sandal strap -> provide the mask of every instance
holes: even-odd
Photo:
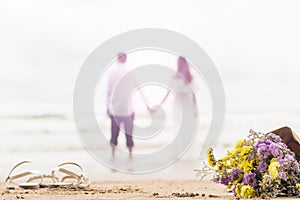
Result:
[[[91,183],[89,179],[87,177],[83,176],[82,176],[80,181],[79,182],[78,186],[85,187],[89,187]]]
[[[59,171],[63,173],[78,179],[82,176],[80,175],[79,175],[76,173],[64,168],[60,167],[56,168],[56,171]],[[53,172],[52,175],[53,177]]]
[[[12,173],[15,169],[21,165],[28,163],[32,163],[29,161],[23,161],[19,163],[14,166],[10,171],[8,175],[7,179],[9,179]]]
[[[5,181],[6,185],[10,184],[8,183],[12,183],[17,184],[13,182],[15,181],[14,180],[30,175],[34,174],[38,174],[37,175],[41,180],[42,183],[43,179],[42,175],[39,171],[35,170],[30,170],[22,172],[18,174],[12,176],[13,171],[18,167],[21,165],[26,164],[32,163],[29,161],[23,161],[19,163],[14,166],[10,171],[8,175],[8,176]]]
[[[68,179],[75,179],[77,178],[72,177],[74,176],[66,175],[68,176],[64,176],[61,180],[61,182],[63,182]],[[79,179],[77,179],[77,180],[78,180]]]
[[[63,182],[68,179],[76,179],[78,182],[78,183],[74,185],[76,186],[87,187],[91,185],[89,184],[91,184],[89,179],[84,176],[81,176],[79,180],[79,182],[78,179],[72,176],[66,175],[68,176],[64,176],[61,180],[61,182]]]
[[[65,162],[60,164],[59,163],[58,167],[61,167],[65,165],[74,165],[81,169],[82,172],[83,170],[83,168],[81,167],[82,166],[77,163],[73,162]]]
[[[53,180],[53,176],[48,174],[42,174],[40,175],[34,176],[28,179],[27,182],[29,182],[40,179],[42,175],[43,179],[49,179]],[[58,177],[55,177],[55,179],[58,183]]]
[[[41,179],[42,175],[43,174],[40,174],[41,173],[35,170],[30,170],[28,171],[27,171],[17,174],[13,176],[9,176],[8,179],[12,181],[26,176],[34,174],[39,174],[39,176]]]
[[[89,179],[84,176],[83,173],[83,168],[78,164],[74,162],[64,162],[66,163],[59,164],[56,168],[52,170],[52,177],[55,177],[55,172],[59,171],[60,172],[66,174],[61,180],[61,182],[63,182],[67,179],[73,179],[78,180],[76,181],[78,182],[73,185],[78,186],[86,187],[90,185],[90,183]],[[76,173],[63,167],[63,166],[67,165],[72,165],[76,166],[81,170],[81,174]]]

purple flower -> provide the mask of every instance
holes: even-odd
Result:
[[[282,170],[283,171],[279,172],[279,178],[282,180],[287,181],[288,178],[286,173]]]
[[[260,160],[266,159],[271,153],[269,147],[271,143],[269,142],[271,141],[263,140],[265,139],[258,141],[256,145],[254,145],[254,147],[257,151],[257,154]]]
[[[239,175],[243,173],[243,172],[244,171],[239,168],[235,168],[231,173],[230,177],[230,181],[232,182],[236,180],[237,179]]]
[[[243,183],[246,185],[251,185],[249,186],[255,187],[257,186],[257,182],[255,178],[256,176],[256,174],[251,172],[249,172],[245,174],[243,179]]]
[[[294,174],[297,170],[296,169],[291,167],[292,168],[288,168],[287,172],[288,170],[288,174]]]
[[[267,168],[267,164],[263,161],[260,161],[258,167],[258,171],[261,173],[265,172]]]
[[[292,165],[295,166],[299,167],[299,163],[298,162],[295,158],[295,157],[289,154],[285,154],[287,155],[284,155],[284,157],[277,157],[276,161],[280,163],[279,164],[283,167],[291,167]]]
[[[220,181],[220,183],[224,185],[228,185],[229,179],[226,175],[225,177],[222,177]]]
[[[293,164],[297,166],[299,166],[299,164],[297,160],[295,159],[294,155],[286,154],[284,157],[284,161],[285,161],[287,165]]]
[[[262,173],[257,170],[254,171],[256,172],[254,172],[256,176],[257,181],[258,180],[262,180]]]
[[[272,155],[275,157],[279,156],[279,148],[276,143],[271,143],[269,147],[269,151],[270,150]]]
[[[270,133],[267,135],[267,139],[272,141],[276,143],[281,142],[281,138],[279,136],[272,133]]]

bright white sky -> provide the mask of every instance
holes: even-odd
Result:
[[[117,34],[134,29],[150,27],[168,29],[182,33],[200,44],[213,60],[220,73],[224,83],[227,99],[227,107],[228,111],[257,110],[300,110],[299,80],[300,68],[300,2],[288,0],[250,0],[242,1],[222,0],[218,1],[210,0],[205,1],[195,0],[182,1],[170,0],[153,0],[149,1],[133,0],[118,1],[114,0],[71,0],[67,1],[59,0],[35,0],[1,0],[0,5],[0,108],[2,113],[8,114],[30,112],[72,112],[72,93],[77,74],[83,62],[94,49],[104,41]]]

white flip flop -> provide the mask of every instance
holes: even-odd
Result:
[[[84,176],[83,172],[83,168],[78,164],[74,162],[67,162],[59,164],[56,168],[53,169],[51,173],[53,178],[58,177],[55,175],[59,172],[63,174],[65,174],[65,176],[63,176],[59,182],[55,182],[56,185],[61,186],[73,186],[86,187],[90,186],[90,182],[89,179]],[[80,173],[79,174],[68,169],[67,168],[68,164],[70,166],[75,166],[79,168],[80,169]],[[74,180],[74,182],[69,183],[64,181],[69,179]]]
[[[10,171],[7,178],[6,177],[5,183],[7,187],[10,187],[11,184],[16,185],[24,189],[38,189],[40,186],[40,184],[43,180],[43,176],[40,172],[36,170],[32,170],[24,171],[15,175],[12,175],[15,169],[24,164],[31,164],[31,162],[29,161],[22,161],[14,166]],[[35,180],[40,179],[40,182],[33,182],[27,181],[31,179],[29,178],[26,182],[20,183],[15,182],[15,180],[28,176],[35,177]]]

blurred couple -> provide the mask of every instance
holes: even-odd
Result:
[[[136,89],[140,87],[138,83],[132,76],[130,79],[127,78],[125,83],[122,82],[121,90],[114,91],[119,81],[129,72],[129,67],[126,65],[127,57],[126,53],[119,53],[117,60],[117,67],[110,73],[108,78],[107,107],[107,113],[111,120],[111,138],[110,142],[112,149],[112,158],[115,158],[115,150],[118,143],[118,138],[120,130],[120,125],[124,123],[124,129],[126,138],[126,142],[129,152],[129,158],[132,159],[132,152],[134,144],[132,136],[133,135],[134,119],[134,107],[128,98],[132,92],[132,88]],[[192,91],[193,77],[190,71],[190,66],[184,57],[178,57],[177,62],[177,72],[172,76],[169,84],[176,94],[177,100],[181,103],[180,107],[176,106],[175,107],[176,102],[174,100],[173,119],[173,125],[175,130],[180,123],[180,111],[182,116],[192,119],[195,117],[195,96],[193,90]],[[151,109],[141,89],[137,89],[142,98],[148,111],[152,113],[158,109]],[[157,108],[159,108],[168,98],[171,91],[169,88],[164,97]],[[181,108],[185,109],[179,110]]]

